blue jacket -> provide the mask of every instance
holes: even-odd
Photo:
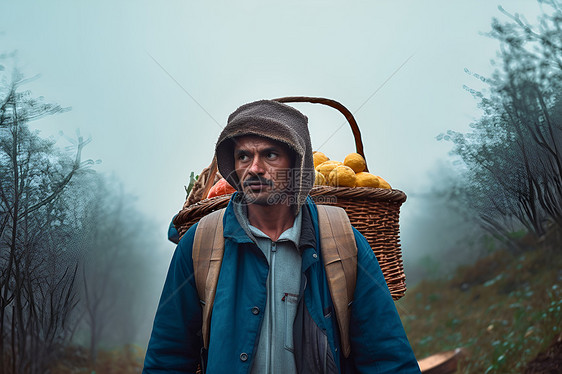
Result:
[[[410,346],[377,260],[366,239],[354,228],[358,252],[357,280],[350,322],[351,356],[347,359],[340,355],[339,333],[323,265],[319,243],[317,209],[309,197],[303,209],[303,220],[299,247],[302,257],[303,282],[299,310],[301,311],[294,324],[295,358],[300,373],[328,371],[346,373],[419,373],[418,365]],[[207,358],[207,373],[249,373],[259,338],[262,314],[256,311],[265,310],[268,265],[264,255],[246,234],[236,219],[230,203],[224,215],[225,250],[213,308],[209,350],[202,355]],[[201,307],[193,275],[192,248],[196,224],[181,239],[172,259],[158,308],[145,360],[143,374],[167,373],[194,373],[201,356]],[[327,343],[324,352],[322,341]]]

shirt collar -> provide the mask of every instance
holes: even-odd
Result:
[[[282,233],[277,240],[277,242],[286,241],[290,241],[294,243],[294,244],[298,249],[301,230],[302,214],[302,208],[297,215],[294,220],[293,226],[289,228]],[[252,233],[255,237],[259,237],[272,239],[256,227],[248,223],[249,228]]]
[[[242,224],[244,221],[240,216],[247,216],[244,210],[244,204],[236,204],[240,197],[238,191],[233,195],[226,209],[224,221],[224,237],[232,240],[237,243],[248,243],[255,242],[255,238],[247,226],[243,229]],[[301,215],[301,219],[299,243],[298,247],[300,252],[309,247],[315,248],[319,239],[317,231],[318,229],[316,225],[318,219],[314,202],[309,196],[306,202],[299,211]]]

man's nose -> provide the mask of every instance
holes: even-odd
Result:
[[[260,157],[254,157],[250,166],[249,171],[254,174],[263,174],[265,170],[263,164],[263,162]]]

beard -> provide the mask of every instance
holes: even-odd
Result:
[[[247,179],[242,183],[244,200],[248,204],[253,204],[263,206],[267,206],[283,204],[286,205],[290,200],[290,190],[286,184],[280,183],[276,186],[274,181],[260,176],[254,176]],[[262,188],[256,190],[252,189],[251,186],[255,186],[258,185]]]

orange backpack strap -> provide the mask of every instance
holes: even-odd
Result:
[[[203,305],[202,320],[202,335],[204,348],[208,349],[209,343],[211,315],[222,261],[224,253],[223,218],[225,210],[224,208],[204,216],[199,222],[195,233],[192,251],[192,255],[196,287],[201,301]]]
[[[357,247],[354,234],[348,216],[344,209],[335,206],[317,205],[319,221],[319,228],[321,248],[328,284],[339,328],[342,352],[345,358],[349,357],[351,350],[349,331],[352,301],[356,283],[357,269]]]

